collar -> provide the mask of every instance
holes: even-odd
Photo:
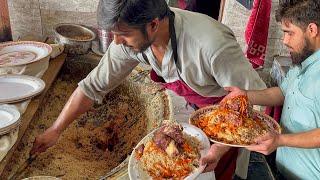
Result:
[[[181,26],[182,22],[182,18],[180,14],[180,11],[184,11],[183,10],[176,8],[170,7],[170,10],[174,12],[175,14],[174,24],[175,26],[175,30],[177,42],[179,42],[179,37],[181,33],[182,25]]]
[[[319,61],[320,59],[320,50],[318,50],[314,53],[301,63],[301,68],[302,72],[305,72],[309,66],[310,67],[313,64]]]

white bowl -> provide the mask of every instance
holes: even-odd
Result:
[[[0,43],[0,67],[9,67],[23,65],[31,63],[42,60],[43,59],[48,59],[52,50],[51,46],[47,44],[39,42],[29,41],[17,41],[15,42],[8,42]]]

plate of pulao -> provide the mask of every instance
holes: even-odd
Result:
[[[206,155],[210,148],[210,143],[208,137],[198,128],[192,125],[185,123],[175,123],[167,121],[163,123],[160,127],[154,130],[142,139],[137,145],[132,152],[129,160],[128,169],[129,178],[132,180],[141,179],[184,179],[188,180],[195,179],[198,175],[202,173],[205,168],[205,165],[200,165],[200,157]]]
[[[209,138],[211,142],[217,143],[229,146],[236,147],[247,147],[256,143],[255,141],[256,139],[265,135],[268,133],[281,133],[281,129],[278,123],[271,117],[263,113],[253,109],[253,106],[249,102],[247,96],[241,95],[224,101],[217,105],[208,106],[200,109],[192,113],[189,119],[189,123],[194,125],[202,130]]]

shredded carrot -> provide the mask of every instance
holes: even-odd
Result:
[[[232,137],[233,136],[237,135],[239,126],[245,126],[249,128],[263,127],[262,121],[255,121],[249,117],[249,107],[248,96],[241,95],[220,103],[219,107],[216,109],[203,115],[202,114],[196,122],[195,120],[195,125],[202,129],[209,137],[215,138],[222,134],[227,135],[231,133]],[[231,107],[237,104],[237,111]],[[228,118],[233,117],[230,119]]]
[[[187,152],[192,152],[192,150],[191,146],[186,143],[184,143],[183,146],[182,146],[184,151]]]

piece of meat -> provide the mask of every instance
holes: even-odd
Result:
[[[153,140],[154,142],[157,146],[158,147],[165,151],[169,144],[171,140],[171,138],[163,133],[164,132],[160,131],[160,129],[154,133]]]
[[[233,111],[229,111],[228,115],[227,113],[225,117],[225,118],[227,122],[230,122],[237,127],[241,126],[243,122],[242,118],[240,116],[239,118],[239,113]]]
[[[165,151],[168,155],[170,157],[174,157],[178,155],[179,153],[179,151],[176,145],[174,140],[171,140],[171,141],[167,147]]]
[[[142,157],[143,153],[145,147],[144,144],[142,144],[138,146],[135,150],[136,154],[136,158],[139,159]]]
[[[249,117],[250,113],[251,110],[252,112],[252,106],[253,105],[249,104],[248,97],[243,95],[239,95],[241,96],[237,96],[231,99],[229,99],[220,103],[220,107],[227,110],[232,111],[239,112],[240,114],[240,116],[247,117]]]
[[[238,112],[240,111],[240,98],[238,97],[234,97],[236,98],[229,99],[225,101],[221,102],[220,106],[225,109],[226,109]]]
[[[182,126],[177,124],[172,124],[174,125],[166,125],[161,128],[160,127],[160,131],[161,131],[166,135],[173,139],[178,145],[182,145],[184,141],[183,136],[183,132],[182,134],[183,128]]]

